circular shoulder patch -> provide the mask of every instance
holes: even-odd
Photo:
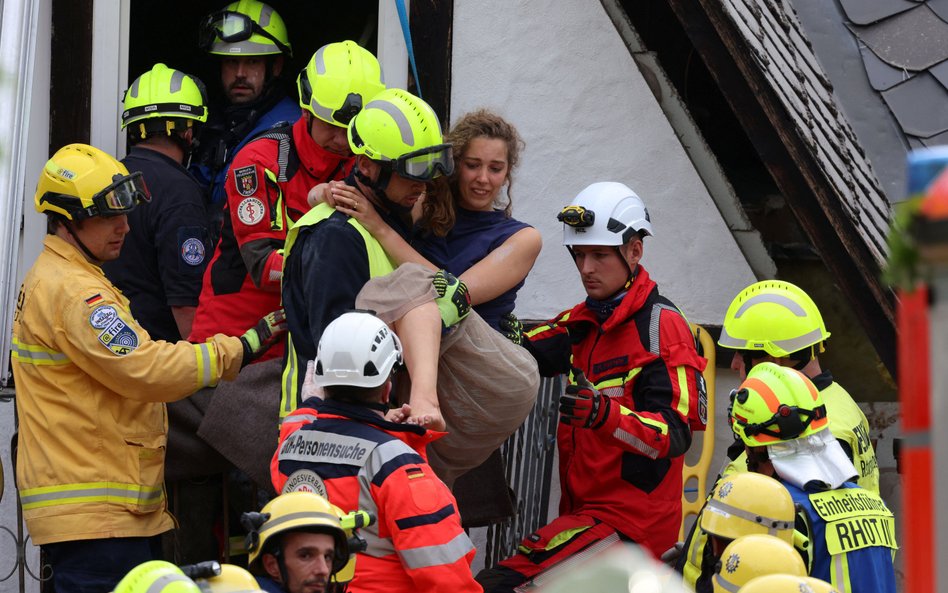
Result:
[[[91,326],[96,329],[103,329],[107,327],[118,318],[117,312],[113,306],[109,305],[103,305],[96,308],[91,314],[89,320]]]
[[[292,492],[309,492],[318,494],[326,499],[327,493],[325,485],[322,479],[314,472],[310,470],[297,470],[290,475],[282,490],[281,494]]]
[[[251,197],[241,201],[237,210],[237,214],[240,221],[246,225],[251,226],[256,224],[263,220],[264,216],[264,206],[261,200]]]
[[[192,266],[200,265],[204,261],[205,255],[205,246],[198,238],[188,238],[181,246],[181,256],[184,262]]]

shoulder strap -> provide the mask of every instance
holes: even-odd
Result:
[[[660,355],[660,314],[662,309],[673,311],[681,315],[680,310],[668,299],[660,295],[656,286],[651,291],[642,307],[631,316],[636,326],[643,348],[656,356]]]
[[[292,124],[285,122],[279,122],[273,126],[255,135],[248,143],[261,139],[274,140],[278,142],[278,151],[277,160],[278,166],[277,181],[285,182],[294,176],[299,166],[299,159],[292,136]]]

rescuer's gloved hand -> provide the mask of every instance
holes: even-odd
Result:
[[[515,316],[512,311],[500,318],[499,326],[500,332],[503,336],[512,342],[517,345],[522,345],[523,341],[523,325],[519,319]]]
[[[444,330],[448,330],[457,324],[469,314],[471,307],[470,295],[466,285],[451,273],[445,270],[439,270],[432,279],[432,283],[438,295],[435,301],[438,306]]]
[[[243,334],[240,338],[244,350],[244,354],[241,366],[245,366],[262,355],[280,339],[287,331],[287,326],[284,311],[282,308],[268,314],[259,320],[255,326]]]
[[[571,385],[566,387],[565,392],[560,398],[559,410],[560,414],[560,422],[575,427],[597,429],[604,425],[611,414],[619,412],[617,407],[613,413],[613,408],[609,398],[602,395],[598,390],[591,386]]]

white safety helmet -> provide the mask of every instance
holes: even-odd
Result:
[[[653,235],[649,214],[643,202],[634,191],[624,184],[616,182],[598,182],[590,185],[580,192],[569,206],[564,207],[556,218],[564,224],[564,237],[563,244],[567,246],[588,245],[622,246],[637,234]]]
[[[322,387],[345,386],[370,388],[382,385],[388,380],[394,367],[402,363],[402,346],[397,336],[381,319],[368,312],[347,312],[330,323],[323,333],[318,346],[314,376],[315,385]]]

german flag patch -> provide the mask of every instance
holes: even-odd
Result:
[[[84,300],[87,304],[87,305],[91,306],[100,301],[104,299],[103,298],[100,294],[96,294]]]
[[[424,471],[420,468],[417,467],[407,468],[406,471],[407,477],[412,480],[421,478],[425,477]]]

